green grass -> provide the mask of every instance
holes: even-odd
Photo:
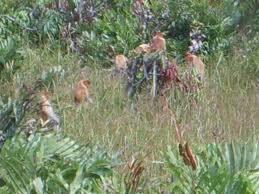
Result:
[[[176,145],[175,129],[171,122],[169,112],[163,112],[160,98],[153,101],[143,93],[135,104],[136,110],[132,109],[131,102],[126,96],[125,87],[126,80],[120,77],[112,77],[110,71],[91,68],[86,67],[95,65],[82,62],[76,54],[64,54],[58,49],[50,50],[47,44],[44,48],[36,48],[25,47],[22,53],[25,59],[20,63],[21,67],[10,82],[0,82],[1,95],[15,97],[18,89],[22,83],[31,83],[45,71],[54,66],[61,65],[65,72],[65,76],[57,78],[54,82],[52,102],[56,110],[61,117],[63,132],[84,143],[92,142],[112,152],[121,151],[121,161],[126,162],[133,155],[145,159],[145,172],[151,179],[155,177],[159,179],[165,174],[161,170],[160,165],[154,161],[161,161],[161,152],[166,150],[167,145]],[[184,137],[190,142],[197,145],[215,141],[217,142],[230,141],[234,139],[245,141],[252,137],[258,137],[259,131],[259,116],[255,96],[256,90],[254,81],[248,78],[241,68],[243,61],[237,56],[228,59],[224,57],[219,61],[219,55],[215,55],[214,59],[207,62],[206,83],[202,92],[202,98],[196,109],[191,105],[187,96],[172,90],[169,95],[169,99],[172,110],[175,114],[181,130],[185,130]],[[93,104],[86,103],[76,107],[71,94],[73,83],[82,78],[86,78],[92,81],[90,92],[94,102]],[[39,115],[27,115],[28,119],[32,117],[39,119]]]

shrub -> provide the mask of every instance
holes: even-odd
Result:
[[[104,13],[102,17],[94,23],[92,28],[88,30],[82,30],[82,37],[79,38],[80,45],[83,49],[85,54],[93,60],[98,60],[98,62],[106,63],[110,61],[110,57],[114,57],[115,54],[122,53],[127,54],[132,49],[137,46],[140,41],[139,30],[139,24],[136,18],[132,17],[130,11],[122,7],[121,10],[118,6],[118,8],[113,10],[109,10],[105,13]]]
[[[188,166],[185,166],[182,159],[171,150],[170,146],[165,154],[165,161],[168,171],[171,175],[171,181],[169,185],[167,185],[169,190],[174,192],[189,193],[241,193],[253,193],[258,192],[259,185],[258,167],[259,161],[259,156],[258,143],[252,142],[248,144],[231,143],[227,144],[210,144],[204,149],[200,149],[196,154],[198,165],[197,169],[195,170]]]
[[[112,174],[111,162],[108,158],[106,153],[99,150],[93,147],[87,146],[81,146],[69,138],[59,138],[54,135],[42,136],[39,133],[27,140],[21,136],[15,137],[7,141],[1,151],[0,162],[0,175],[4,182],[4,186],[8,186],[8,191],[15,193],[29,193],[33,192],[40,193],[73,193],[91,191],[91,185],[95,180]]]

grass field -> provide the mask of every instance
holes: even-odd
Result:
[[[151,1],[139,0],[109,1],[97,0],[93,1],[81,0],[1,0],[0,6],[0,193],[123,193],[169,193],[259,193],[259,46],[259,23],[258,0],[243,1],[233,0],[216,1],[208,0],[195,1],[189,0],[173,0]],[[50,105],[40,103],[40,93],[45,90],[51,91],[51,105],[60,118],[60,124],[55,114],[49,124],[60,125],[62,135],[58,134],[48,126],[51,132],[44,131],[40,118],[40,108]],[[89,92],[93,102],[85,102],[79,105],[75,104],[72,92],[75,85],[81,79],[91,80]],[[121,54],[128,58],[126,66],[128,74],[115,73],[115,57]],[[205,80],[201,85],[197,78],[203,75],[203,63],[187,64],[190,59],[200,59],[205,63]],[[145,43],[146,50],[138,54],[136,48]],[[131,85],[132,99],[125,87]],[[168,84],[172,84],[172,88],[163,93]],[[199,69],[191,68],[192,64]]]
[[[0,89],[7,95],[14,96],[23,82],[31,83],[43,73],[56,66],[62,66],[62,71],[56,76],[52,85],[49,89],[54,93],[51,98],[54,106],[61,118],[63,132],[83,143],[93,143],[103,147],[111,153],[119,152],[121,161],[126,162],[133,156],[144,159],[146,168],[145,173],[152,179],[159,179],[166,174],[160,169],[161,152],[165,151],[168,145],[176,145],[175,127],[171,121],[170,113],[162,111],[161,99],[153,100],[145,94],[141,94],[137,102],[132,106],[132,102],[127,97],[125,91],[126,78],[118,76],[112,76],[109,70],[90,68],[88,62],[82,62],[76,54],[64,54],[58,49],[51,50],[47,47],[34,49],[27,47],[22,51],[24,58],[19,71],[10,82],[2,82]],[[256,101],[256,93],[258,89],[255,82],[248,78],[242,71],[240,63],[245,63],[238,55],[229,59],[219,54],[206,63],[206,80],[200,100],[196,108],[191,105],[189,97],[176,91],[172,90],[168,97],[171,108],[175,115],[180,129],[184,131],[184,136],[193,146],[213,142],[228,142],[232,140],[246,141],[250,138],[259,136],[259,125],[258,105]],[[75,106],[71,93],[73,84],[78,80],[84,78],[90,79],[92,83],[90,91],[93,103],[86,103],[79,106]],[[28,115],[29,119],[33,117],[38,120],[40,116],[36,115]],[[180,68],[185,69],[182,63]]]

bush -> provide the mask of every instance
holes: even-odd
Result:
[[[258,143],[243,144],[236,143],[222,144],[210,144],[204,149],[197,150],[196,158],[198,162],[198,166],[196,170],[193,170],[190,166],[186,166],[178,155],[174,153],[170,147],[165,154],[166,161],[165,161],[168,171],[171,175],[171,181],[169,185],[167,185],[169,190],[174,192],[187,193],[253,193],[258,192],[259,185],[258,167],[259,161],[259,157]]]
[[[42,136],[37,134],[34,136],[27,140],[20,136],[18,136],[6,142],[1,151],[0,162],[0,175],[4,182],[4,186],[8,186],[8,191],[15,193],[29,193],[33,192],[40,193],[71,193],[91,191],[91,185],[95,180],[112,174],[111,163],[106,154],[106,153],[94,148],[87,146],[81,146],[68,138],[59,138],[54,135]]]
[[[130,12],[125,8],[118,8],[113,10],[109,10],[105,13],[104,13],[102,17],[94,23],[91,29],[82,31],[82,35],[79,39],[80,45],[83,49],[85,54],[93,60],[98,60],[98,62],[106,63],[110,61],[110,57],[112,57],[120,53],[128,54],[129,51],[137,46],[141,39],[139,33],[139,24],[136,18],[132,17]]]

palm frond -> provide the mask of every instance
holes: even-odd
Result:
[[[75,193],[85,189],[89,189],[93,181],[100,178],[102,176],[107,176],[112,174],[112,169],[111,160],[106,153],[95,147],[89,145],[85,146],[80,145],[67,137],[62,138],[58,137],[53,134],[44,135],[36,134],[28,139],[25,138],[21,135],[16,136],[5,143],[2,149],[0,159],[0,175],[3,179],[9,190],[15,193],[29,193],[39,191],[54,193]]]
[[[172,181],[169,189],[175,192],[190,193],[194,192],[201,193],[258,193],[259,191],[258,187],[259,183],[259,144],[256,142],[252,142],[245,144],[231,142],[233,143],[219,144],[210,144],[205,148],[195,153],[198,163],[197,169],[193,170],[190,166],[183,165],[183,159],[174,153],[170,147],[166,153],[166,160],[167,168],[172,176]]]

